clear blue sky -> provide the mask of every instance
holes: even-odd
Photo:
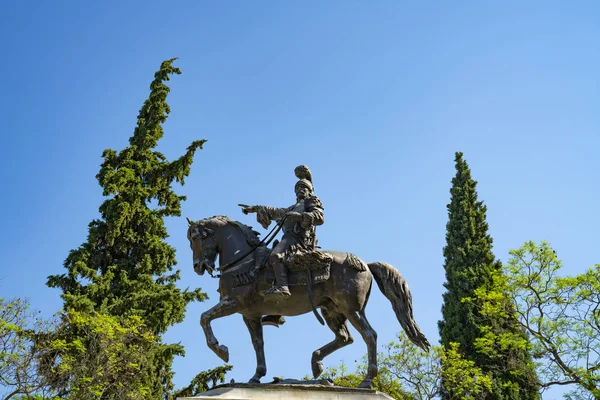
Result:
[[[325,204],[326,224],[318,230],[321,246],[353,252],[368,261],[388,261],[400,270],[412,289],[416,319],[431,342],[437,342],[444,277],[442,252],[455,150],[464,152],[486,206],[495,255],[506,262],[508,251],[528,240],[549,240],[564,261],[566,273],[577,273],[599,262],[600,124],[600,7],[597,2],[532,1],[407,3],[395,1],[209,2],[4,2],[0,9],[0,35],[2,39],[2,162],[0,296],[25,296],[48,317],[62,306],[58,290],[46,288],[46,276],[62,272],[64,257],[86,239],[87,228],[103,199],[95,178],[104,148],[122,149],[127,143],[151,81],[162,60],[175,57],[184,74],[171,80],[171,113],[159,149],[171,158],[178,157],[194,139],[208,139],[204,150],[197,154],[186,186],[176,189],[189,197],[182,212],[195,220],[221,213],[260,228],[251,216],[242,215],[236,203],[286,206],[293,203],[294,167],[304,162],[312,169],[317,194]],[[193,274],[184,217],[169,219],[168,227],[182,273],[181,286],[202,287],[212,299],[189,307],[185,322],[171,329],[166,340],[183,342],[188,355],[175,361],[176,382],[183,386],[196,372],[222,364],[208,348],[198,322],[200,314],[217,302],[216,281]],[[268,379],[273,376],[301,377],[310,371],[310,354],[334,336],[310,315],[289,319],[281,329],[265,328]],[[241,382],[250,378],[255,368],[254,352],[240,315],[214,322],[215,335],[231,349],[232,377]],[[381,345],[393,339],[400,328],[386,299],[374,288],[367,312]],[[356,342],[326,359],[328,366],[344,360],[351,367],[367,350],[355,332]]]

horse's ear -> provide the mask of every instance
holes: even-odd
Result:
[[[191,221],[187,216],[186,219],[189,225],[191,226],[193,223],[192,219]]]

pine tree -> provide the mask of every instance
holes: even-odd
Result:
[[[170,88],[163,83],[169,80],[171,74],[181,74],[180,70],[172,65],[174,58],[163,62],[150,86],[150,94],[139,112],[136,127],[127,147],[120,151],[108,149],[103,152],[103,163],[96,177],[107,198],[100,207],[101,218],[92,221],[89,225],[87,241],[78,248],[71,251],[64,264],[67,273],[48,277],[48,286],[62,289],[65,310],[89,313],[101,313],[125,319],[132,316],[140,317],[146,327],[156,338],[153,349],[146,354],[150,360],[140,372],[151,392],[148,398],[169,398],[173,389],[171,365],[175,355],[183,355],[183,346],[163,343],[161,337],[170,326],[184,319],[186,305],[193,301],[203,301],[207,296],[198,289],[191,291],[178,289],[179,270],[172,271],[176,264],[175,249],[165,241],[168,236],[164,223],[164,217],[181,215],[180,206],[185,197],[175,194],[171,185],[175,181],[183,185],[185,177],[189,175],[195,151],[202,148],[204,140],[193,141],[183,156],[173,161],[168,161],[164,155],[154,149],[163,135],[162,125],[171,111],[166,101]]]
[[[494,258],[492,251],[492,239],[488,233],[488,225],[486,221],[486,206],[477,199],[476,186],[477,182],[472,179],[470,170],[461,152],[457,152],[455,160],[456,164],[456,174],[452,181],[451,198],[448,208],[449,220],[447,224],[446,243],[444,250],[446,279],[442,310],[443,320],[438,323],[442,345],[449,349],[453,342],[459,344],[459,350],[463,357],[474,362],[485,373],[491,373],[493,389],[487,398],[494,399],[539,399],[539,387],[528,350],[527,339],[522,329],[517,326],[514,314],[508,313],[504,318],[492,320],[482,313],[482,304],[471,300],[476,298],[476,290],[483,288],[493,288],[495,284],[494,277],[502,271],[502,264]],[[451,387],[444,387],[445,398],[452,398]]]

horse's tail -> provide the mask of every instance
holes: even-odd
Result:
[[[428,351],[430,344],[425,336],[421,331],[413,317],[412,302],[412,297],[408,285],[400,273],[392,266],[386,263],[380,262],[368,263],[368,266],[373,275],[378,286],[381,291],[390,301],[397,318],[410,340],[417,346]]]

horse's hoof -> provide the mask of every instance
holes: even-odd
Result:
[[[372,389],[373,387],[373,381],[374,380],[365,378],[361,383],[360,382],[359,388]]]
[[[252,377],[248,382],[248,383],[253,384],[260,384],[260,379],[255,377]]]
[[[223,345],[221,345],[218,347],[217,354],[224,362],[228,362],[229,360],[229,352],[227,346]]]
[[[316,379],[320,376],[324,369],[323,363],[321,362],[320,362],[313,363],[312,368],[312,370],[314,379]]]

